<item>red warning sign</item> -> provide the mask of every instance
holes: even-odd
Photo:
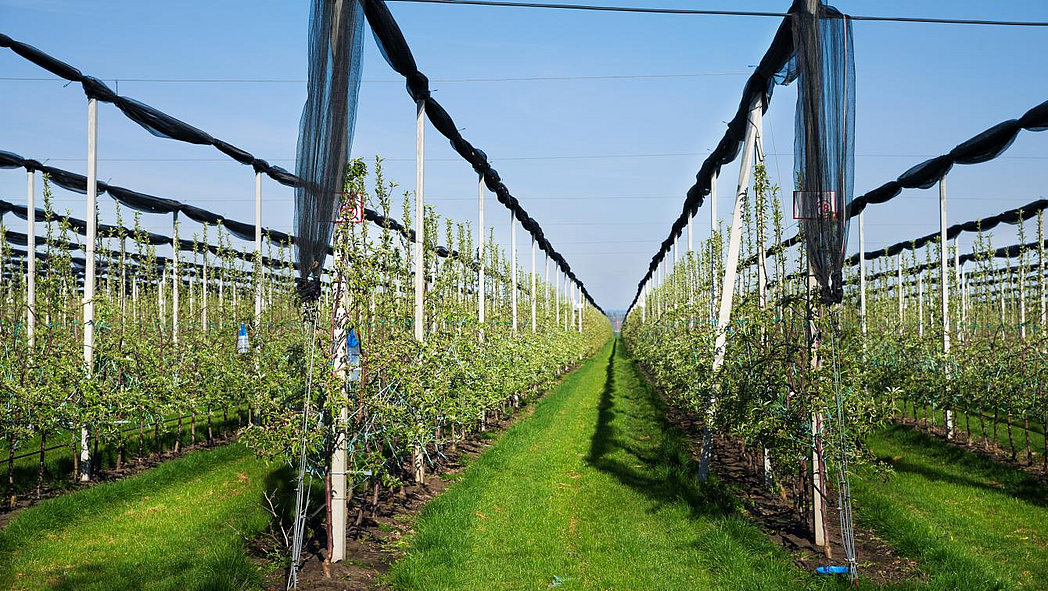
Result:
[[[339,193],[342,197],[340,206],[339,219],[335,223],[346,223],[361,224],[364,220],[364,194],[360,192]]]

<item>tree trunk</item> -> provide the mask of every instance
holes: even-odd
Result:
[[[1013,436],[1012,424],[1011,419],[1011,415],[1009,411],[1005,416],[1008,435],[1008,439],[1010,448],[1011,458],[1013,462],[1017,460],[1017,452]]]
[[[370,515],[373,520],[377,514],[378,503],[381,484],[380,483],[380,479],[376,478],[374,480],[373,492],[372,494]]]
[[[994,410],[993,421],[993,446],[996,447],[999,441],[998,434],[999,409],[995,406]]]
[[[72,478],[74,482],[77,482],[79,478],[79,462],[80,456],[79,443],[74,433],[72,436],[73,463]]]
[[[181,447],[183,431],[183,418],[181,414],[178,418],[176,437],[174,445],[174,453],[177,454],[181,451]]]
[[[1048,470],[1048,412],[1043,417],[1042,421],[1043,445],[1043,453],[1042,464],[1044,469]]]
[[[1026,465],[1032,465],[1033,458],[1030,442],[1029,419],[1028,416],[1025,412],[1023,417],[1024,425],[1025,450],[1026,454]]]
[[[9,438],[8,471],[8,487],[10,495],[9,500],[11,509],[13,509],[17,501],[17,495],[15,491],[14,480],[14,455],[15,443],[14,438]]]
[[[38,476],[35,494],[35,500],[38,501],[41,499],[45,468],[45,452],[46,432],[41,431],[40,436],[39,459],[38,472]]]
[[[325,529],[326,535],[326,551],[325,562],[330,562],[333,549],[332,497],[331,484],[331,480],[330,469],[325,479],[326,493],[325,499],[326,509]]]
[[[986,446],[987,438],[985,423],[985,409],[982,405],[979,408],[979,419],[981,434],[982,440],[983,438],[984,447]]]

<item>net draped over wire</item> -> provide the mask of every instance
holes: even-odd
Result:
[[[842,268],[848,232],[848,213],[854,190],[855,71],[851,26],[848,18],[831,6],[820,5],[817,16],[801,11],[793,15],[794,56],[788,68],[787,78],[799,80],[795,127],[794,172],[798,194],[798,212],[812,272],[820,285],[823,302],[839,303],[843,296]]]
[[[356,0],[312,0],[309,33],[308,95],[302,113],[296,160],[296,175],[302,180],[295,190],[295,218],[297,257],[301,291],[316,296],[320,292],[307,286],[317,286],[328,249],[353,136],[360,83],[364,15],[361,4]]]

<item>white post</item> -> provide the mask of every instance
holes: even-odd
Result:
[[[959,235],[954,240],[954,275],[955,283],[961,291],[959,305],[957,307],[959,312],[963,313],[964,300],[962,279],[961,276],[961,269],[959,259]],[[960,313],[958,320],[957,336],[958,340],[963,340],[963,321]]]
[[[767,226],[763,211],[767,211],[763,202],[755,207],[755,223],[759,229],[757,233],[757,265],[759,305],[762,311],[766,310],[768,303],[767,294],[768,276],[766,264],[766,247],[764,236]],[[763,471],[765,488],[772,489],[774,478],[773,468],[770,457],[770,449],[766,446],[762,446]],[[755,150],[754,159],[755,163],[763,163],[764,150],[761,126],[756,131],[754,143]],[[763,201],[764,197],[760,195],[755,195],[756,198]]]
[[[172,304],[173,308],[172,313],[172,337],[175,344],[179,342],[179,312],[181,281],[181,277],[179,268],[180,256],[180,247],[178,235],[178,218],[179,210],[173,211],[173,235],[172,239],[173,255],[171,281],[172,279]]]
[[[564,275],[564,289],[567,293],[565,300],[570,300],[571,307],[568,316],[565,320],[568,321],[568,326],[564,328],[574,328],[575,324],[575,285],[568,285],[568,276]]]
[[[718,224],[717,211],[717,181],[718,173],[714,172],[711,176],[710,185],[711,189],[710,196],[711,232],[710,249],[710,319],[711,323],[717,320],[717,297],[716,290],[717,266],[716,247],[713,240],[717,237]]]
[[[513,211],[510,211],[511,254],[511,301],[512,323],[512,332],[515,336],[518,331],[518,300],[517,253],[516,225]]]
[[[28,169],[27,186],[27,302],[26,319],[27,335],[30,351],[35,347],[35,313],[36,287],[36,252],[35,229],[35,171]]]
[[[545,267],[545,275],[543,287],[544,299],[544,322],[548,325],[550,313],[549,312],[549,254],[546,252],[544,265]]]
[[[555,273],[555,283],[556,283],[554,291],[555,298],[556,320],[557,327],[559,328],[561,324],[561,316],[560,293],[561,273],[559,269]]]
[[[583,297],[581,284],[577,285],[579,303],[578,318],[578,330],[581,334],[583,331],[583,314],[585,306],[585,302]]]
[[[485,289],[486,285],[485,270],[486,263],[485,258],[485,192],[484,179],[482,174],[478,174],[478,216],[479,220],[478,233],[478,246],[479,270],[478,293],[478,320],[480,327],[478,332],[480,341],[484,342],[485,306]]]
[[[923,299],[924,295],[923,286],[923,271],[918,271],[918,337],[922,339],[923,335],[924,322],[923,315]]]
[[[691,215],[688,220],[687,229],[687,252],[690,253],[694,251],[693,239],[693,235],[694,215]]]
[[[415,309],[414,336],[420,343],[425,341],[424,321],[424,297],[426,268],[424,264],[424,236],[425,220],[424,197],[424,143],[425,121],[425,101],[420,99],[417,103],[416,154],[415,228]],[[416,444],[413,448],[412,458],[414,478],[415,482],[421,485],[424,481],[424,466],[421,446]]]
[[[425,103],[420,99],[417,103],[416,156],[415,224],[415,306],[414,335],[417,340],[424,341],[424,299],[425,279],[424,252],[424,145],[425,119]]]
[[[678,283],[680,280],[679,274],[675,279],[674,274],[676,273],[679,260],[679,251],[678,244],[681,237],[679,235],[674,237],[673,246],[673,259],[672,263],[669,267],[670,272],[669,272],[671,292],[671,296],[670,300],[671,310],[675,310],[679,304],[678,298],[679,294],[677,288]]]
[[[203,244],[202,255],[203,255],[202,266],[202,296],[201,315],[203,330],[206,331],[208,324],[208,298],[209,294],[208,283],[208,252],[206,240]]]
[[[161,272],[161,277],[159,278],[158,289],[158,315],[162,328],[166,323],[166,302],[164,294],[164,286],[167,279],[167,266],[165,265]]]
[[[254,249],[256,262],[261,260],[262,237],[262,225],[261,221],[262,203],[262,175],[260,171],[256,171],[255,178],[255,240]],[[262,301],[262,274],[261,265],[255,268],[256,273],[255,276],[256,289],[255,300],[255,327],[256,331],[260,330],[261,323]]]
[[[536,322],[537,312],[537,302],[536,293],[537,287],[536,246],[536,239],[532,235],[531,246],[531,265],[532,269],[531,276],[531,332],[536,334],[537,330]]]
[[[85,269],[83,303],[83,328],[84,332],[83,353],[85,371],[90,378],[93,373],[94,333],[95,312],[94,308],[95,286],[95,250],[97,233],[97,99],[91,98],[88,107],[88,151],[87,174],[86,236]],[[81,425],[80,480],[86,482],[91,480],[91,435],[89,426]],[[35,217],[35,211],[30,211],[30,217]],[[36,255],[30,252],[31,257]]]
[[[646,323],[647,296],[647,283],[646,280],[641,289],[639,299],[639,304],[641,308],[642,324]]]
[[[859,219],[859,261],[860,283],[860,313],[861,329],[863,337],[863,347],[866,347],[867,323],[866,280],[865,257],[864,213],[860,212],[858,217]]]
[[[902,254],[901,253],[897,255],[897,284],[898,306],[898,315],[900,327],[900,333],[903,329],[903,312],[904,308],[903,279],[903,274],[902,270],[903,264]]]
[[[570,286],[572,298],[572,305],[571,330],[577,330],[578,322],[578,313],[579,303],[577,295],[578,293],[577,286],[573,281]]]
[[[743,224],[742,212],[752,173],[754,149],[756,138],[762,126],[762,97],[756,96],[751,103],[743,148],[729,240],[727,260],[723,279],[712,370],[715,375],[724,362],[727,328],[730,321]],[[708,477],[712,442],[712,420],[715,414],[716,395],[711,393],[707,411],[700,458],[699,477],[700,481],[706,481]]]
[[[942,343],[944,355],[948,356],[950,351],[950,331],[948,298],[949,292],[949,277],[947,263],[947,225],[946,202],[946,176],[940,180],[940,275],[942,324]],[[946,417],[947,439],[954,439],[954,420],[952,406],[948,401],[946,411]],[[944,367],[947,379],[949,378],[948,370]]]
[[[334,439],[334,447],[332,451],[330,477],[331,509],[331,563],[345,560],[347,520],[347,439],[348,405],[341,403],[339,411],[339,418],[332,427]],[[340,294],[332,326],[333,370],[344,393],[348,385],[348,345],[349,287],[344,273],[338,271],[349,266],[347,260],[343,265],[336,264],[332,266],[333,270],[332,280],[342,284],[335,292]],[[336,249],[334,255],[345,260],[347,254],[342,250],[345,240],[335,237]]]
[[[1040,330],[1045,331],[1048,326],[1046,326],[1046,320],[1048,320],[1048,307],[1046,307],[1045,272],[1045,262],[1043,254],[1044,250],[1044,210],[1038,212],[1038,264],[1039,268],[1038,281],[1040,301],[1041,326]]]
[[[686,256],[685,268],[686,272],[685,277],[685,288],[687,295],[687,307],[686,312],[688,329],[691,330],[694,324],[694,319],[692,315],[694,311],[692,307],[694,303],[694,294],[692,290],[692,281],[693,273],[696,268],[696,262]],[[687,230],[687,253],[689,257],[694,250],[693,233],[693,229],[695,216],[691,215],[688,219]]]
[[[224,268],[222,265],[222,260],[220,255],[217,260],[218,266],[218,286],[219,290],[218,294],[219,314],[220,314],[219,325],[222,325],[224,318],[224,292],[225,288],[224,273]]]

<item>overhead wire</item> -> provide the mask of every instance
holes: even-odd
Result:
[[[512,2],[501,0],[388,0],[392,2],[426,4],[471,6],[600,12],[700,16],[733,16],[775,18],[784,18],[789,14],[784,12],[671,8],[552,3],[544,2]],[[1048,27],[1048,21],[1034,21],[931,17],[883,16],[859,16],[849,15],[850,20],[872,22],[890,22],[936,24],[1005,26]]]

